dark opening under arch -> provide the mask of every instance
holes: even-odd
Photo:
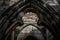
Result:
[[[30,36],[28,36],[23,40],[38,40],[36,37],[32,36],[28,35]]]

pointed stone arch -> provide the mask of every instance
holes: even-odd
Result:
[[[24,12],[25,9],[27,9],[27,11],[26,12],[28,12],[29,10],[35,10],[31,12],[35,12],[36,10],[37,14],[39,16],[39,18],[41,18],[40,16],[40,13],[42,15],[42,20],[39,19],[38,23],[37,24],[40,25],[40,24],[48,28],[50,32],[53,34],[54,38],[59,39],[60,36],[60,25],[59,25],[60,24],[60,21],[59,21],[60,19],[59,19],[60,18],[60,14],[56,12],[54,9],[50,7],[49,5],[46,4],[47,7],[46,7],[43,5],[42,1],[41,2],[39,0],[30,0],[28,1],[28,0],[21,2],[19,1],[19,2],[17,2],[17,4],[15,4],[6,10],[6,11],[2,13],[2,14],[0,18],[1,20],[0,20],[0,27],[1,29],[0,30],[1,30],[1,32],[3,32],[4,35],[6,35],[4,34],[8,28],[8,30],[15,21],[12,21],[15,20],[20,12]],[[7,24],[8,26],[4,27],[4,24],[7,22],[7,20],[10,22]],[[23,22],[22,23],[21,22],[19,22],[20,24],[24,24]],[[41,21],[41,23],[39,23]],[[19,20],[22,21],[22,20]],[[3,29],[6,28],[6,29]],[[10,8],[12,8],[10,9]],[[32,9],[31,9],[32,8]],[[50,8],[51,8],[51,9]],[[18,22],[17,23],[18,23]],[[9,24],[9,25],[8,24]],[[13,28],[13,27],[12,27]],[[10,31],[11,31],[11,30]]]
[[[31,36],[34,36],[40,40],[40,39],[43,40],[45,38],[42,36],[41,30],[39,28],[37,28],[37,26],[34,26],[30,24],[30,25],[28,25],[25,28],[22,28],[22,31],[20,30],[21,32],[18,34],[18,36],[17,36],[17,40],[24,40],[28,36],[31,35]],[[35,30],[37,32],[37,35],[34,35],[32,34],[34,31]],[[38,35],[40,34],[41,37],[40,38],[37,36]],[[33,30],[33,31],[32,30]],[[35,33],[36,34],[36,33]]]

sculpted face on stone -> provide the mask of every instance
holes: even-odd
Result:
[[[37,15],[35,13],[29,12],[25,14],[22,18],[22,21],[23,19],[24,23],[29,23],[27,22],[32,23],[37,23],[38,19]]]

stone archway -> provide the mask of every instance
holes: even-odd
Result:
[[[28,0],[26,0],[21,2],[20,1],[10,7],[4,12],[0,15],[1,17],[0,18],[1,20],[0,20],[0,27],[1,28],[0,31],[3,37],[1,39],[4,39],[5,40],[6,37],[8,37],[7,35],[9,35],[14,30],[14,28],[16,28],[17,25],[20,25],[20,26],[24,24],[23,21],[21,20],[21,17],[19,17],[20,19],[18,19],[18,15],[19,15],[19,13],[24,12],[25,14],[26,12],[35,12],[39,18],[39,19],[37,23],[39,26],[42,25],[47,28],[52,34],[56,40],[58,39],[59,40],[60,38],[59,37],[60,37],[60,14],[58,13],[51,7],[48,4],[45,4],[46,5],[46,7],[43,5],[44,3],[43,1],[40,1],[40,0],[30,0],[28,1]],[[4,25],[6,24],[7,26]],[[40,18],[42,18],[41,20]],[[8,24],[6,24],[8,22]],[[14,25],[16,26],[14,27]],[[39,27],[38,29],[40,29]],[[53,14],[53,13],[55,13]],[[17,19],[18,19],[18,20]],[[20,21],[19,21],[20,20]],[[30,24],[31,25],[31,24]]]
[[[43,33],[42,35],[41,31],[38,30],[38,29],[31,25],[28,26],[21,31],[17,36],[17,40],[23,40],[30,35],[30,36],[34,37],[33,36],[37,38],[37,40],[44,40]]]

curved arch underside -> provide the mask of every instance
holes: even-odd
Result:
[[[28,0],[30,1],[26,0],[27,1],[20,1],[15,4],[14,4],[10,7],[4,12],[0,15],[0,28],[1,38],[2,36],[1,40],[5,40],[2,38],[7,38],[10,32],[11,33],[16,27],[17,26],[19,25],[20,26],[24,24],[21,17],[19,19],[18,16],[21,12],[27,13],[28,12],[32,12],[36,13],[39,18],[38,22],[37,23],[39,26],[42,25],[46,27],[47,29],[48,27],[48,29],[52,34],[54,36],[55,40],[59,40],[60,38],[60,14],[58,13],[51,7],[47,4],[44,4],[44,2],[37,0]],[[47,6],[44,6],[45,5]],[[6,26],[5,27],[5,25],[6,25]]]

